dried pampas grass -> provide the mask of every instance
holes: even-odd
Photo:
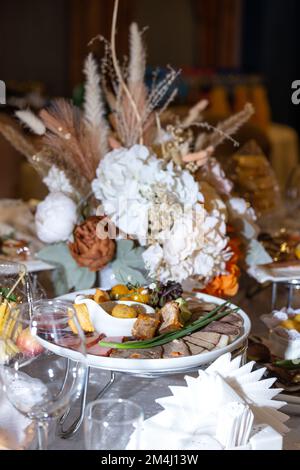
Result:
[[[14,127],[12,125],[0,122],[0,132],[9,143],[19,152],[26,157],[29,163],[43,176],[47,174],[48,167],[40,164],[37,159],[37,154],[40,150],[39,146],[37,146],[24,136],[22,132],[18,130]]]
[[[201,122],[203,119],[202,114],[205,110],[209,104],[208,100],[203,100],[199,101],[196,105],[191,108],[187,116],[182,123],[182,128],[187,128],[191,126],[195,123],[197,122]]]
[[[46,127],[51,132],[46,134],[45,139],[45,143],[62,154],[67,156],[68,161],[74,169],[75,167],[90,183],[95,175],[96,163],[93,158],[86,154],[86,150],[83,144],[84,139],[82,135],[81,117],[80,110],[64,99],[56,99],[48,109],[40,111],[40,116]]]
[[[146,53],[142,38],[142,33],[139,29],[136,23],[132,23],[130,27],[130,59],[128,67],[128,84],[130,92],[134,95],[136,85],[144,82],[145,73],[146,69]]]
[[[108,127],[105,117],[105,109],[100,86],[100,78],[98,72],[98,67],[92,54],[89,54],[86,59],[84,67],[84,73],[86,78],[85,85],[84,112],[84,119],[86,123],[86,128],[85,133],[90,135],[94,155],[93,156],[96,163],[99,163],[100,159],[106,154],[108,149],[107,145]]]
[[[205,147],[211,146],[215,148],[221,144],[227,139],[231,140],[236,147],[239,146],[238,142],[231,137],[251,118],[254,113],[254,109],[253,104],[247,103],[242,111],[230,117],[221,123],[215,128],[206,123],[203,123],[202,127],[206,128],[209,130],[213,129],[213,132],[211,134],[207,135],[205,139],[202,138],[201,134],[196,142],[195,147],[196,150],[204,149],[202,148]]]
[[[46,129],[42,120],[37,117],[32,111],[28,110],[19,110],[15,112],[16,117],[29,129],[35,134],[41,136],[45,134],[46,130]]]

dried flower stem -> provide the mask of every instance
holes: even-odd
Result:
[[[135,101],[134,101],[130,92],[124,80],[123,79],[121,71],[118,62],[116,54],[116,27],[118,11],[119,4],[119,0],[115,0],[113,15],[112,29],[111,34],[111,45],[112,59],[116,74],[120,84],[124,91],[127,96],[137,120],[139,126],[140,136],[140,144],[143,145],[143,135],[142,127],[141,118],[136,105]]]

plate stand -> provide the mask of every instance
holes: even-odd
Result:
[[[88,366],[86,373],[83,389],[81,394],[79,415],[71,425],[66,429],[64,429],[64,425],[72,408],[69,407],[67,411],[63,414],[58,423],[59,427],[58,436],[64,439],[72,438],[79,430],[83,422],[85,411],[89,381],[91,367]],[[94,400],[101,399],[104,395],[113,385],[116,379],[116,374],[118,373],[136,377],[152,379],[170,375],[178,375],[178,371],[173,372],[147,373],[139,374],[135,373],[121,372],[110,371],[110,378],[103,388],[100,391]],[[242,346],[232,353],[233,358],[239,355],[242,357],[242,366],[247,362],[247,355],[248,339]],[[197,372],[201,366],[189,368],[183,373],[188,373]],[[204,367],[209,367],[207,363]]]
[[[69,415],[71,408],[69,407],[59,420],[59,427],[58,436],[64,439],[67,439],[75,435],[78,431],[83,423],[86,404],[90,372],[91,367],[88,367],[86,372],[84,384],[81,396],[80,405],[80,412],[78,418],[70,425],[68,429],[64,430],[64,425]],[[110,379],[100,391],[95,398],[96,401],[101,398],[111,387],[115,381],[116,376],[114,372],[110,370]]]

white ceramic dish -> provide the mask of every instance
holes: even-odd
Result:
[[[112,317],[111,312],[113,308],[116,304],[121,304],[131,306],[139,306],[142,310],[140,311],[150,314],[154,314],[155,312],[153,308],[147,305],[138,302],[130,301],[109,301],[99,304],[93,300],[87,298],[83,295],[78,295],[75,300],[75,304],[85,304],[88,310],[90,319],[95,329],[98,333],[102,333],[109,337],[116,337],[121,336],[130,337],[136,318],[123,319]]]
[[[246,313],[240,310],[239,313],[243,319],[244,323],[242,334],[233,342],[225,347],[197,355],[176,358],[156,359],[132,359],[103,357],[87,354],[87,361],[89,366],[105,370],[135,374],[139,375],[146,374],[180,373],[212,362],[225,353],[235,351],[244,344],[251,330],[251,323],[249,318]],[[41,344],[58,355],[76,360],[78,359],[78,353],[70,349],[64,348],[40,339]],[[194,294],[198,298],[210,303],[220,304],[225,303],[223,299],[218,298],[204,294]],[[95,289],[68,294],[60,297],[60,299],[74,301],[77,295],[90,295],[94,293]]]

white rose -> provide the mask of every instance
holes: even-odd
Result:
[[[77,207],[73,200],[60,192],[50,193],[45,199],[45,200],[38,205],[35,219],[38,238],[45,243],[56,243],[61,241],[65,241],[70,237],[77,219]]]

